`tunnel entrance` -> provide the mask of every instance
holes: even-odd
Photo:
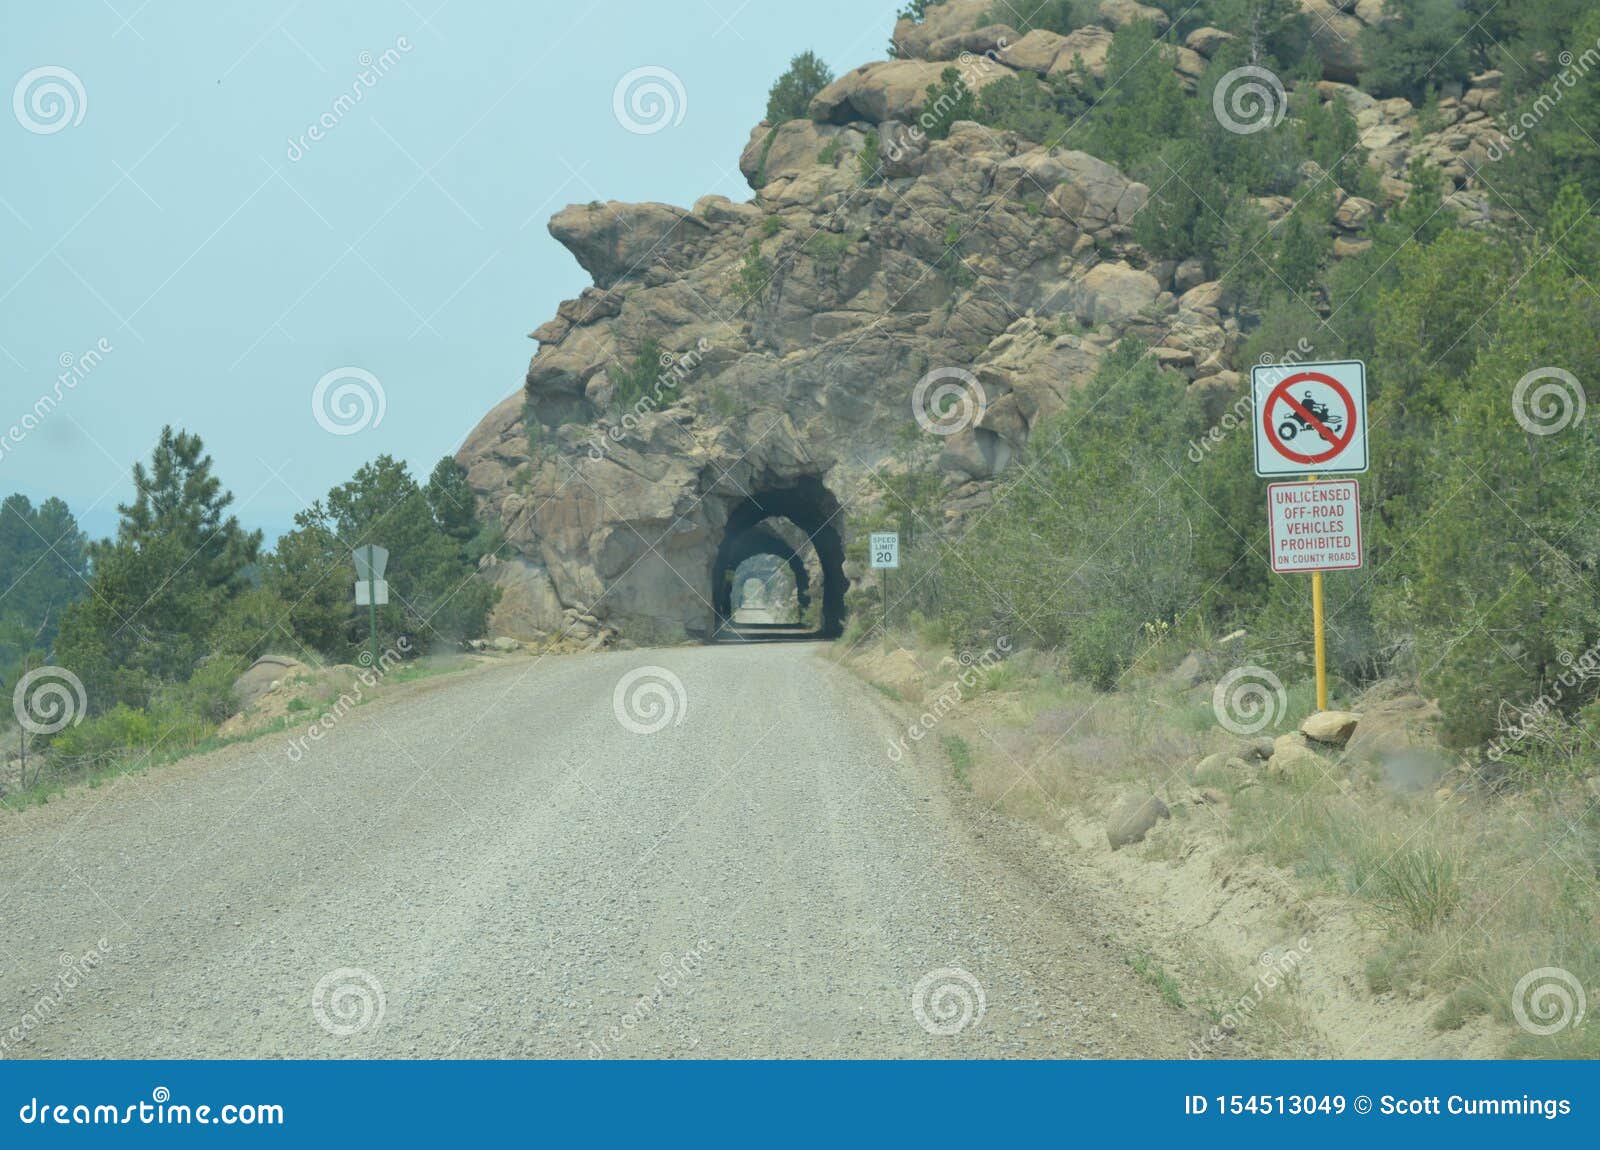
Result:
[[[777,553],[765,552],[747,559],[738,566],[733,575],[731,590],[732,622],[737,625],[764,624],[797,626],[803,619],[798,586],[806,576],[804,564],[792,566]]]
[[[818,478],[807,477],[786,485],[759,488],[737,503],[730,512],[712,569],[712,601],[716,615],[715,640],[723,641],[788,638],[797,639],[832,638],[842,631],[845,609],[844,547],[837,523],[840,505]],[[759,610],[745,602],[748,581],[753,578],[761,580],[763,602]],[[772,603],[774,590],[783,601]]]

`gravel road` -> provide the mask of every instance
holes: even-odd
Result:
[[[1026,830],[978,810],[936,755],[891,762],[892,707],[810,644],[665,649],[529,660],[397,686],[339,719],[295,760],[285,734],[272,735],[0,819],[0,1046],[5,1057],[1181,1057],[1188,1023],[1132,974],[1114,941],[1116,913],[1073,888],[1070,873],[1033,851]]]

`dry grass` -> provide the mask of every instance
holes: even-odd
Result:
[[[1204,810],[1221,813],[1227,851],[1242,860],[1261,859],[1292,876],[1309,897],[1334,898],[1355,909],[1374,941],[1365,977],[1372,993],[1440,1001],[1431,1025],[1447,1031],[1485,1014],[1504,1024],[1507,1053],[1540,1057],[1600,1057],[1600,1023],[1592,1021],[1542,1037],[1516,1025],[1512,991],[1528,972],[1550,967],[1567,971],[1595,999],[1600,985],[1600,812],[1581,784],[1523,792],[1475,787],[1465,771],[1451,776],[1445,789],[1394,760],[1329,757],[1324,771],[1291,778],[1193,777],[1194,763],[1212,751],[1240,749],[1240,740],[1217,727],[1206,689],[1176,684],[1157,658],[1111,694],[1068,680],[1052,655],[1026,652],[986,675],[949,721],[971,746],[963,771],[977,797],[1057,832],[1086,815],[1099,816],[1121,792],[1142,788],[1168,797],[1176,816],[1139,849],[1146,858],[1177,863],[1194,836],[1218,834],[1216,818],[1188,817],[1181,800],[1194,784],[1215,787],[1225,800]],[[1264,737],[1292,730],[1312,708],[1310,683],[1293,683],[1285,716]],[[1221,969],[1184,994],[1191,1003],[1228,1002],[1230,989]],[[922,663],[933,667],[943,652],[924,649]]]

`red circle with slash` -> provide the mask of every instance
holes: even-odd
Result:
[[[1323,373],[1307,371],[1290,376],[1277,384],[1262,405],[1263,424],[1269,442],[1278,453],[1293,462],[1308,465],[1330,462],[1347,449],[1353,441],[1357,428],[1356,405],[1349,391],[1337,380]],[[1306,382],[1322,384],[1332,389],[1345,405],[1347,415],[1343,435],[1335,435],[1301,403],[1293,397],[1288,390],[1292,385]],[[1286,403],[1330,445],[1326,451],[1313,454],[1301,453],[1289,449],[1277,436],[1272,413],[1278,400]]]

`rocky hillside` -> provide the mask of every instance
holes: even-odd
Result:
[[[815,540],[826,629],[842,617],[844,582],[862,575],[844,556],[852,514],[873,492],[870,476],[895,469],[908,427],[938,434],[943,516],[953,522],[983,506],[1031,432],[1123,337],[1135,336],[1220,408],[1241,388],[1239,349],[1255,318],[1234,300],[1211,260],[1156,260],[1134,239],[1134,221],[1161,193],[1086,152],[958,119],[941,139],[927,129],[929,89],[949,80],[974,93],[1011,76],[1115,85],[1105,72],[1114,28],[1140,18],[1165,28],[1166,16],[1129,0],[1102,0],[1098,22],[1062,35],[989,23],[990,0],[950,0],[895,28],[896,58],[855,68],[815,95],[806,118],[755,126],[739,163],[754,193],[747,203],[709,195],[690,207],[595,202],[564,208],[548,225],[594,280],[531,335],[539,344],[521,388],[488,413],[458,453],[514,554],[493,566],[503,588],[499,631],[655,642],[708,637],[725,609],[722,570],[739,537],[767,515],[782,515]],[[1405,193],[1408,164],[1422,156],[1454,181],[1449,207],[1470,222],[1488,214],[1471,174],[1490,146],[1499,76],[1489,72],[1445,90],[1425,118],[1406,99],[1377,100],[1351,85],[1361,68],[1358,33],[1380,4],[1304,0],[1311,47],[1323,65],[1316,98],[1349,105],[1382,191],[1374,200],[1335,188],[1334,259],[1360,254],[1368,226]],[[1230,33],[1205,27],[1158,48],[1191,92]],[[1269,221],[1284,219],[1297,199],[1285,194],[1259,199]],[[1329,174],[1306,162],[1299,177],[1308,190],[1331,185]]]

